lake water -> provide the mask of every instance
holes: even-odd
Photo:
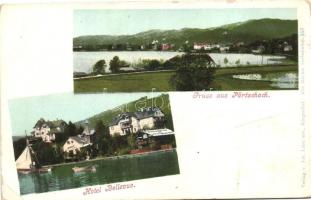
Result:
[[[93,65],[99,60],[104,59],[108,66],[110,61],[114,56],[118,56],[122,60],[124,60],[131,63],[135,63],[143,59],[161,59],[166,60],[171,58],[177,55],[181,55],[184,53],[182,52],[158,51],[102,51],[98,52],[73,52],[73,63],[75,72],[85,72],[90,73]],[[262,55],[244,54],[214,53],[210,53],[210,55],[216,63],[222,67],[236,66],[236,61],[240,61],[239,65],[251,65],[272,64],[276,64],[281,63],[281,60],[286,58],[282,56],[272,56],[268,55],[260,56]],[[227,57],[228,63],[224,63],[225,58]]]
[[[157,152],[141,155],[134,155],[127,157],[123,157],[111,159],[105,159],[81,163],[75,164],[71,164],[53,167],[51,172],[39,174],[38,173],[22,174],[18,174],[21,194],[38,193],[75,188],[86,186],[96,185],[119,182],[155,177],[179,174],[178,160],[176,150],[173,151]],[[75,166],[81,167],[90,165],[95,166],[97,171],[93,172],[86,172],[74,173],[72,169]]]
[[[240,79],[248,80],[265,81],[270,81],[272,87],[286,89],[293,89],[298,88],[298,73],[296,72],[272,72],[274,73],[259,74],[255,73],[253,74],[249,74],[233,75],[233,78]]]

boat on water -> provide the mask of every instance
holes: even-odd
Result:
[[[71,169],[76,173],[83,172],[96,172],[96,167],[95,166],[91,166],[79,167],[76,166]]]
[[[21,154],[16,161],[16,165],[18,173],[25,174],[34,173],[32,172],[42,173],[51,172],[51,167],[40,167],[38,159],[37,160],[34,151],[32,150],[31,143],[30,145],[28,139],[26,139],[26,146],[24,150]]]

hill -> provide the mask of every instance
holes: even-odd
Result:
[[[127,103],[119,106],[115,108],[102,112],[89,118],[75,123],[77,125],[83,124],[87,119],[90,127],[94,128],[98,120],[102,120],[105,125],[108,125],[112,120],[115,116],[124,112],[135,112],[139,110],[139,108],[143,108],[155,106],[159,107],[164,114],[165,114],[166,122],[166,127],[172,130],[174,130],[171,111],[170,106],[169,95],[167,94],[162,94],[162,95],[152,98],[143,97],[132,102]]]
[[[156,40],[162,42],[174,44],[178,46],[184,44],[186,40],[191,44],[197,42],[220,43],[228,43],[241,42],[250,43],[259,40],[266,40],[285,37],[295,34],[297,34],[298,24],[298,20],[287,20],[264,18],[266,19],[251,20],[222,26],[213,28],[202,29],[194,28],[186,28],[179,30],[151,30],[131,35],[120,35],[116,36],[108,35],[80,36],[73,39],[74,46],[83,45],[98,45],[121,44],[126,44],[126,43],[138,45],[149,44]]]

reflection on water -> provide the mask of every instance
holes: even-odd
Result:
[[[126,157],[99,160],[76,164],[70,164],[53,167],[52,171],[48,173],[42,173],[18,174],[21,194],[37,193],[60,190],[88,186],[133,180],[170,175],[179,174],[178,160],[176,151],[159,152],[156,152],[143,155],[133,155]],[[75,166],[82,167],[89,166],[91,165],[96,167],[96,171],[91,171],[74,173],[72,169]]]
[[[298,88],[298,73],[296,72],[272,72],[274,73],[260,74],[246,74],[234,75],[231,77],[238,79],[248,80],[263,81],[270,81],[271,83],[270,85],[273,87],[287,89],[285,88],[291,89]]]

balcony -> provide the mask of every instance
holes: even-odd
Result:
[[[121,128],[121,129],[132,128],[132,125],[129,123],[122,123],[124,124],[120,124]]]
[[[129,118],[123,118],[125,119],[122,119],[118,122],[121,124],[125,124],[123,123],[127,124],[125,123],[131,123],[131,119]]]

